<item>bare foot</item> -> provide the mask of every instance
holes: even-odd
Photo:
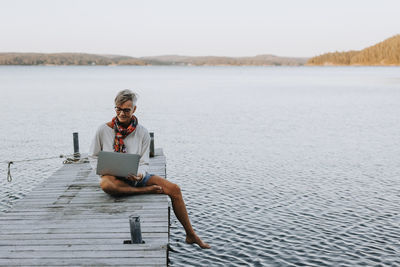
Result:
[[[160,186],[154,185],[150,185],[152,186],[147,186],[144,188],[148,188],[147,194],[148,193],[156,193],[160,194],[163,193],[163,188]]]
[[[195,243],[201,247],[203,249],[208,249],[212,247],[206,243],[205,243],[195,234],[192,236],[187,236],[186,239],[186,243],[191,244]]]

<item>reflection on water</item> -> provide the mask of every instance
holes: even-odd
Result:
[[[156,146],[163,147],[167,157],[167,178],[180,185],[195,229],[214,248],[205,251],[184,243],[184,230],[172,215],[170,266],[200,265],[209,266],[327,266],[394,266],[400,264],[399,226],[400,174],[400,138],[398,134],[400,107],[399,68],[327,68],[201,67],[197,68],[183,67],[0,67],[0,89],[4,97],[0,99],[2,122],[0,136],[3,145],[0,162],[35,157],[49,157],[72,152],[72,132],[79,131],[82,151],[86,151],[97,126],[113,116],[113,99],[117,90],[123,88],[138,88],[140,96],[137,115],[140,122],[156,134]],[[1,210],[7,209],[33,187],[61,166],[61,159],[13,164],[13,183],[6,183],[6,164],[0,165],[0,171],[5,177],[0,182]],[[15,106],[22,115],[15,114]]]

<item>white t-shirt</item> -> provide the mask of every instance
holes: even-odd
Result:
[[[141,173],[144,177],[148,171],[149,167],[149,158],[150,136],[146,128],[138,124],[134,132],[130,133],[124,140],[125,145],[127,153],[133,154],[137,154],[141,155],[139,165],[138,174]],[[114,146],[115,134],[114,129],[110,128],[107,124],[102,124],[98,129],[89,149],[89,155],[90,163],[95,170],[97,166],[97,156],[100,151],[105,151],[112,152],[114,151],[113,144]]]

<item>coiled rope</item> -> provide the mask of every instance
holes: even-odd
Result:
[[[12,166],[10,165],[14,163],[11,161],[9,162],[8,163],[8,168],[7,177],[7,181],[10,182],[12,181],[11,170],[10,166]]]
[[[45,160],[50,159],[61,158],[65,158],[67,159],[63,161],[63,164],[69,164],[79,162],[79,161],[82,162],[78,157],[78,159],[74,158],[70,158],[67,156],[74,156],[74,154],[68,155],[64,155],[60,154],[62,155],[57,156],[41,158],[37,158],[29,159],[14,161],[5,161],[2,163],[6,163],[8,164],[7,177],[7,181],[10,182],[12,181],[11,169],[11,165],[17,162],[27,162]],[[87,161],[83,161],[84,162],[86,162]]]

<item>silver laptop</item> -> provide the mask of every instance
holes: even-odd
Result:
[[[130,174],[137,175],[138,167],[139,167],[140,155],[136,154],[119,153],[115,152],[109,152],[101,151],[98,155],[97,171],[95,172],[99,175],[109,175],[126,177]]]

